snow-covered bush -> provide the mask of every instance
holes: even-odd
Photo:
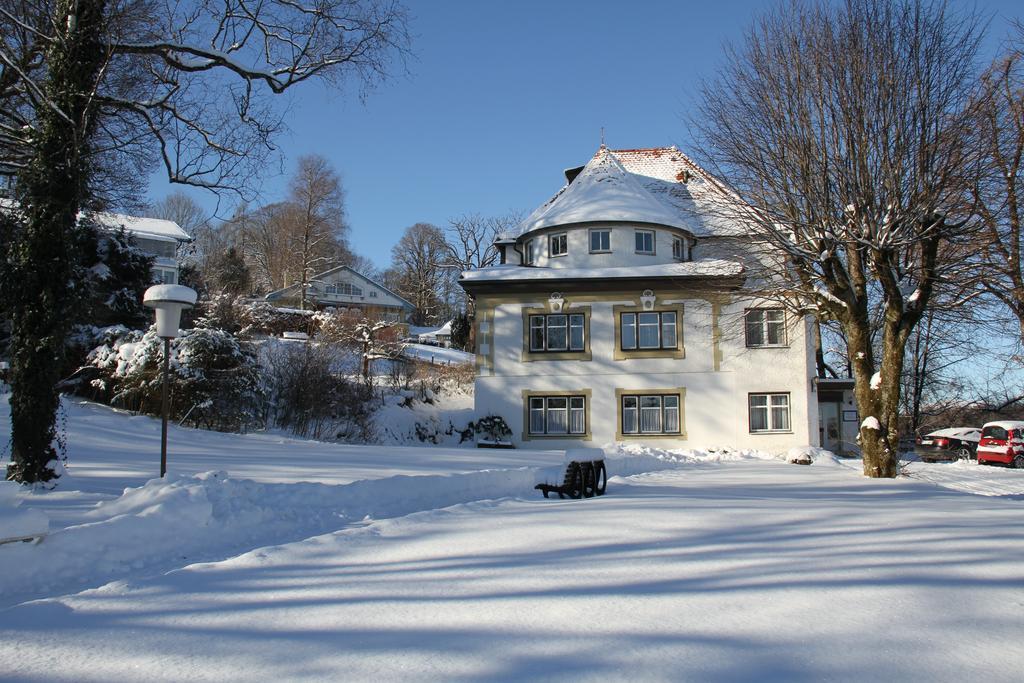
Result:
[[[265,301],[252,301],[234,294],[222,292],[212,295],[197,306],[194,319],[195,327],[226,330],[239,337],[246,338],[253,336],[278,336],[287,331],[312,333],[314,326],[314,313],[310,311],[300,311],[293,309],[279,309]]]
[[[188,330],[171,342],[169,388],[172,401],[171,418],[194,426],[225,431],[240,431],[264,425],[265,398],[254,353],[248,346],[224,330],[195,328]],[[163,356],[163,342],[152,328],[146,332],[130,331],[94,349],[88,356],[87,365],[95,371],[87,384],[93,396],[111,404],[153,415],[160,415]]]
[[[264,354],[264,362],[267,368],[273,423],[300,436],[365,442],[372,439],[372,387],[354,380],[344,372],[349,360],[345,351],[337,346],[324,343],[293,342],[275,345]]]
[[[240,302],[240,319],[242,327],[240,332],[243,336],[261,334],[271,336],[279,336],[285,331],[304,332],[311,335],[314,331],[314,312],[277,308],[265,301],[256,302]]]
[[[415,435],[419,442],[437,445],[443,443],[457,431],[454,425],[450,420],[445,421],[439,420],[436,416],[432,416],[423,421],[416,421],[413,427]]]
[[[512,435],[512,430],[501,416],[495,415],[488,415],[474,422],[470,422],[466,431],[461,433],[463,441],[471,438],[474,433],[479,441],[487,443],[508,443]]]

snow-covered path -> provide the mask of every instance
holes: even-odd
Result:
[[[606,497],[576,502],[529,498],[478,502],[381,521],[283,546],[264,548],[215,564],[196,565],[156,577],[0,611],[0,676],[18,680],[551,680],[1018,680],[1024,663],[1024,508],[1018,499],[969,495],[910,480],[868,481],[846,468],[796,466],[748,460],[614,479]]]

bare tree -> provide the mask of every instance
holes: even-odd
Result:
[[[704,102],[697,125],[706,139],[712,162],[731,187],[730,217],[770,247],[771,258],[761,283],[765,291],[775,292],[796,311],[836,321],[845,336],[855,381],[855,397],[863,421],[859,430],[865,476],[895,477],[898,464],[900,385],[906,344],[944,273],[939,248],[958,234],[970,212],[963,192],[974,171],[967,131],[979,30],[974,16],[955,14],[943,4],[916,0],[848,0],[838,5],[792,3],[762,16],[747,33],[743,47],[729,51],[726,68],[703,88]],[[881,312],[879,354],[872,344],[871,309]]]
[[[368,87],[383,77],[389,60],[408,49],[404,9],[389,0],[319,0],[310,6],[288,0],[45,0],[0,0],[0,176],[13,177],[15,198],[21,207],[3,280],[12,297],[12,454],[9,475],[23,482],[50,479],[58,395],[55,388],[64,364],[65,340],[76,309],[75,293],[83,275],[78,265],[82,226],[77,218],[82,209],[100,206],[117,191],[116,179],[140,178],[151,159],[159,159],[172,182],[243,193],[244,184],[265,162],[282,119],[265,95],[281,93],[313,77],[337,83],[348,78]]]
[[[969,281],[1008,308],[1016,320],[1022,341],[1024,341],[1024,266],[1021,262],[1024,235],[1024,175],[1021,170],[1024,159],[1024,26],[1018,25],[1006,51],[984,74],[982,91],[977,103],[975,130],[980,140],[984,163],[984,169],[974,190],[981,220],[979,276]]]
[[[154,217],[172,221],[180,227],[190,236],[195,238],[198,231],[208,225],[209,215],[196,201],[181,191],[176,191],[166,197],[152,206],[149,213]]]
[[[479,214],[466,214],[450,219],[446,234],[446,244],[447,258],[445,265],[449,268],[449,288],[458,299],[455,308],[460,309],[469,308],[472,304],[457,282],[459,274],[464,271],[485,267],[495,264],[498,258],[498,252],[494,244],[495,240],[499,235],[511,232],[523,218],[519,212],[510,212],[502,216],[486,217]]]
[[[447,256],[447,246],[443,232],[436,226],[425,223],[418,223],[407,228],[400,240],[392,249],[392,264],[386,279],[387,284],[416,307],[412,320],[415,325],[439,322],[442,300],[442,292],[446,275],[445,260]]]
[[[314,274],[347,259],[349,252],[344,239],[348,228],[345,222],[344,205],[344,194],[339,177],[324,157],[317,155],[299,157],[297,170],[290,184],[291,203],[288,250],[296,258],[293,267],[295,272],[294,281],[300,287],[300,308],[305,309],[307,304],[307,294]]]

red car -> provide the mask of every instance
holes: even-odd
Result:
[[[992,463],[998,463],[1024,470],[1024,421],[996,421],[987,423],[983,427],[981,437],[977,450],[977,459],[979,464]]]

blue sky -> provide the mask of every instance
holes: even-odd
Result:
[[[346,189],[352,247],[384,268],[389,262],[391,249],[407,226],[424,221],[444,227],[450,217],[468,213],[492,215],[531,210],[561,187],[561,169],[582,164],[597,150],[603,126],[607,145],[614,148],[677,145],[685,151],[692,147],[684,119],[695,103],[701,79],[711,77],[722,60],[722,42],[738,40],[752,16],[767,3],[743,1],[518,1],[510,2],[441,0],[410,2],[414,57],[408,64],[409,75],[396,76],[376,89],[361,103],[353,92],[331,93],[317,84],[302,86],[288,99],[290,131],[278,139],[284,167],[269,169],[260,187],[261,204],[282,199],[295,158],[315,152],[326,157],[340,174]],[[978,9],[993,16],[990,45],[1006,34],[1007,17],[1024,16],[1018,1],[978,2]],[[173,190],[157,178],[150,189],[155,201]],[[187,192],[211,210],[216,203],[200,192]]]

